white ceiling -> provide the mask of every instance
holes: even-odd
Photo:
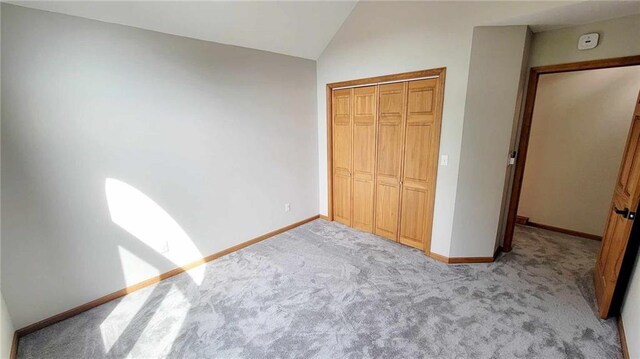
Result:
[[[355,6],[356,1],[280,1],[276,2],[262,1],[231,1],[223,2],[201,1],[18,1],[6,1],[12,4],[140,28],[220,43],[262,50],[310,59],[317,59]]]
[[[101,1],[7,1],[17,5],[66,14],[204,40],[262,50],[310,59],[318,58],[356,5],[356,1]],[[640,1],[506,1],[499,3],[493,2],[490,7],[518,8],[518,15],[514,17],[496,15],[491,22],[477,25],[530,25],[535,32],[593,22],[640,13]],[[434,12],[447,2],[434,6]]]
[[[498,22],[492,25],[529,25],[534,32],[546,31],[554,29],[590,23],[637,14],[640,14],[640,1],[613,1],[577,1],[553,2],[559,5],[556,7],[543,9],[521,16],[507,19]]]

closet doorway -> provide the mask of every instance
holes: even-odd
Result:
[[[427,70],[327,84],[328,191],[328,219],[419,249],[430,255],[430,249],[443,101],[444,95],[445,68]]]

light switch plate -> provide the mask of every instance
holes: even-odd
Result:
[[[448,166],[448,155],[441,155],[440,160],[440,165],[443,166]]]

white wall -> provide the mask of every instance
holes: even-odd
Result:
[[[12,323],[12,320],[3,296],[2,296],[0,292],[0,358],[5,359],[10,357],[11,348],[15,329]]]
[[[502,27],[478,27],[474,30],[465,111],[460,166],[450,253],[450,257],[492,257],[498,234],[503,195],[512,135],[519,115],[520,100],[525,80],[523,69],[526,67],[529,33],[527,26],[506,26]]]
[[[621,315],[623,321],[630,358],[640,358],[640,273],[640,258],[637,259],[631,276],[632,280],[629,286],[623,303],[623,307]]]
[[[7,359],[10,357],[15,329],[13,325],[10,313],[2,294],[1,266],[2,246],[1,234],[0,237],[0,358]],[[2,30],[1,21],[2,7],[0,5],[0,40],[1,38],[1,28]],[[1,107],[1,94],[0,96],[0,109]],[[2,77],[0,72],[0,83]],[[1,143],[1,135],[0,137],[0,145]],[[0,87],[0,94],[1,92],[1,85]],[[1,151],[1,144],[0,146],[0,153]],[[0,68],[1,66],[1,60],[0,62]],[[1,174],[1,167],[0,172]]]
[[[535,34],[532,43],[530,66],[538,66],[626,56],[640,55],[640,16],[636,15],[623,18]],[[638,311],[638,303],[640,299],[640,274],[636,260],[636,269],[633,274],[625,302],[622,309],[622,315],[625,327],[631,358],[640,358],[640,311]],[[590,32],[599,32],[602,40],[596,49],[587,51],[578,51],[576,45],[578,36]]]
[[[318,183],[315,62],[266,52],[217,44],[2,4],[2,292],[11,312],[14,325],[19,328],[160,273],[318,213]],[[169,241],[169,252],[163,253],[166,243],[152,243],[157,239]],[[106,180],[111,178],[122,182],[111,181],[107,199]],[[284,212],[284,203],[291,203],[291,212]]]
[[[326,110],[325,87],[327,83],[352,79],[441,67],[447,67],[440,150],[440,154],[449,156],[449,163],[447,167],[439,166],[436,190],[434,224],[432,235],[432,251],[448,257],[450,249],[462,138],[462,132],[472,38],[474,26],[487,25],[491,22],[524,14],[535,6],[548,6],[542,3],[496,2],[491,3],[433,2],[359,2],[318,61],[318,117],[320,213],[327,214],[327,199]]]
[[[527,217],[533,222],[586,233],[602,236],[609,211],[615,185],[640,85],[640,66],[627,67],[542,75],[539,79],[518,214]]]

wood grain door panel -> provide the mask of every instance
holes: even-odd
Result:
[[[628,197],[635,193],[638,185],[638,177],[640,174],[638,167],[640,164],[640,159],[636,156],[631,156],[625,155],[622,164],[621,171],[618,182],[618,187],[623,191],[623,195]],[[628,149],[630,151],[636,151],[639,144],[640,126],[632,126],[629,138]],[[634,122],[638,119],[635,117]],[[640,116],[639,114],[634,117]]]
[[[640,196],[640,95],[639,94],[621,164],[618,178],[602,243],[595,270],[595,279],[596,297],[599,307],[598,311],[601,318],[606,318],[610,315],[612,301],[630,237],[634,219],[629,216],[616,212],[622,210],[637,211]]]
[[[404,181],[413,181],[427,183],[430,178],[429,173],[431,166],[431,150],[433,138],[431,123],[422,125],[409,125],[406,137],[404,173]]]
[[[333,191],[333,211],[335,220],[346,225],[351,226],[351,199],[352,157],[352,119],[352,89],[333,90],[332,106],[333,112]]]
[[[435,78],[378,84],[331,90],[331,106],[332,124],[330,128],[332,173],[330,179],[332,216],[337,221],[358,229],[423,250],[430,256],[430,243],[443,95],[444,69],[439,69]]]
[[[375,207],[375,226],[374,233],[390,240],[397,241],[399,212],[400,182],[404,128],[406,109],[406,103],[407,83],[393,83],[379,86],[379,102],[377,144],[377,158],[375,178]]]
[[[354,109],[353,122],[353,199],[352,203],[353,209],[353,227],[367,232],[373,232],[374,214],[374,175],[376,140],[376,99],[377,86],[368,86],[353,89],[353,96]]]
[[[426,205],[428,201],[428,194],[426,190],[418,188],[414,188],[407,186],[403,186],[402,191],[402,196],[400,230],[400,243],[402,243],[419,249],[423,249],[424,238],[426,230],[426,220],[427,210]]]
[[[383,181],[378,181],[376,191],[376,224],[375,233],[385,238],[395,241],[397,240],[398,215],[399,205],[399,185],[391,183],[386,183]]]
[[[438,81],[434,79],[412,81],[408,82],[408,100],[407,109],[406,132],[404,144],[404,155],[402,168],[400,214],[400,223],[399,242],[420,249],[426,250],[426,244],[430,239],[430,232],[432,225],[432,208],[429,204],[433,202],[431,191],[435,183],[436,169],[433,162],[437,159],[438,148],[434,128],[436,124],[435,101]]]
[[[336,174],[333,179],[334,183],[334,216],[335,220],[349,226],[351,225],[351,205],[350,201],[351,193],[351,178],[347,175]]]
[[[401,158],[402,136],[402,126],[400,120],[396,123],[383,122],[379,125],[378,134],[378,152],[377,175],[387,178],[393,178],[399,180]]]

